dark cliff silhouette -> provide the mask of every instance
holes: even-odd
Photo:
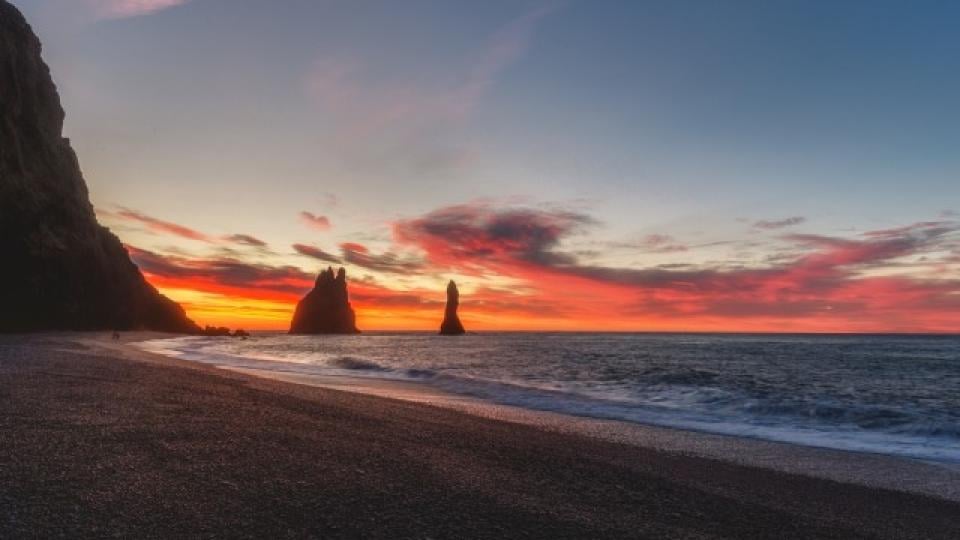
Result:
[[[332,267],[320,273],[312,290],[298,303],[291,323],[290,334],[355,334],[359,333],[355,323],[355,314],[348,300],[348,296],[345,269],[340,268],[335,277]]]
[[[461,335],[465,334],[465,330],[458,316],[457,312],[459,304],[459,293],[455,283],[452,279],[447,286],[447,298],[444,317],[440,330],[440,335]]]
[[[41,57],[41,44],[19,11],[4,0],[0,0],[0,262],[0,331],[13,332],[46,330],[143,329],[193,333],[200,329],[186,317],[184,310],[147,283],[117,237],[97,223],[78,161],[68,139],[61,137],[64,114],[48,68]]]

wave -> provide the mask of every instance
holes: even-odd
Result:
[[[337,357],[328,361],[331,367],[349,370],[372,371],[390,371],[389,369],[373,361],[361,358],[346,356],[342,357]]]
[[[592,357],[585,363],[574,358],[516,357],[516,363],[496,363],[499,354],[478,347],[476,355],[463,360],[464,350],[442,350],[453,341],[428,341],[408,349],[409,343],[394,343],[391,338],[369,339],[361,342],[292,338],[273,338],[245,341],[211,338],[181,338],[145,343],[144,348],[185,359],[226,366],[310,374],[399,379],[419,382],[450,392],[501,404],[539,410],[850,450],[883,453],[941,461],[960,462],[960,423],[952,407],[929,408],[929,398],[912,407],[908,395],[887,399],[890,388],[882,388],[872,394],[852,391],[815,393],[804,387],[804,381],[775,381],[767,365],[745,365],[734,385],[729,380],[730,369],[740,369],[738,365],[724,366],[728,371],[673,363],[630,370],[630,366],[602,364]]]

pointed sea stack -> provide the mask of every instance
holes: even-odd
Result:
[[[320,273],[313,288],[298,304],[291,323],[289,334],[355,334],[360,333],[355,324],[355,314],[348,300],[345,270],[341,267],[335,276],[332,267]]]
[[[458,316],[457,311],[459,304],[459,293],[455,283],[452,279],[447,286],[447,299],[444,318],[441,325],[440,331],[440,335],[462,335],[466,333],[464,328]]]
[[[0,332],[21,332],[51,330],[120,330],[145,329],[189,333],[200,331],[179,305],[162,295],[146,281],[117,237],[97,222],[77,159],[68,139],[62,136],[64,113],[48,67],[41,57],[41,43],[18,10],[4,0],[0,0],[0,252],[3,260],[0,264]]]

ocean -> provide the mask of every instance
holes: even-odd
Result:
[[[960,336],[846,335],[537,333],[478,333],[455,338],[423,333],[368,333],[356,336],[294,336],[261,333],[248,340],[206,337],[188,337],[144,342],[144,349],[188,360],[226,366],[295,373],[396,379],[416,382],[495,403],[575,415],[657,425],[838,449],[886,454],[960,464]]]

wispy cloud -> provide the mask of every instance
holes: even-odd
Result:
[[[752,226],[754,229],[765,230],[773,230],[785,228],[801,224],[806,222],[806,218],[802,216],[795,216],[777,220],[761,220],[754,222]]]
[[[146,227],[150,231],[173,235],[187,239],[210,243],[217,241],[212,237],[206,234],[185,226],[156,218],[128,208],[121,208],[115,212],[98,211],[102,215],[118,218],[139,223]]]
[[[340,258],[317,247],[304,244],[293,244],[292,247],[298,254],[318,260],[336,264],[340,264],[341,262]]]
[[[325,122],[336,126],[341,152],[351,158],[360,166],[389,162],[394,169],[400,164],[419,172],[426,170],[448,170],[462,166],[472,158],[471,151],[453,135],[469,119],[501,75],[522,56],[529,46],[538,23],[557,7],[552,3],[517,17],[498,30],[473,54],[464,61],[464,68],[450,68],[451,76],[441,81],[425,81],[419,78],[380,77],[363,58],[340,54],[324,54],[315,60],[306,77],[307,92],[323,113]]]
[[[495,83],[498,76],[505,70],[523,56],[529,46],[537,25],[543,18],[558,9],[560,3],[550,3],[539,7],[509,22],[492,36],[479,58],[473,66],[463,84],[453,90],[448,105],[452,113],[462,117],[470,113],[475,106]]]
[[[313,277],[299,268],[287,265],[277,266],[247,262],[233,257],[196,258],[178,255],[164,254],[127,245],[127,249],[134,261],[155,285],[191,289],[250,298],[272,298],[280,297],[293,300],[313,282]]]
[[[187,3],[192,0],[82,0],[88,7],[92,9],[98,18],[107,19],[119,19],[147,15]]]
[[[323,231],[329,230],[331,227],[330,219],[322,215],[317,215],[307,211],[302,211],[299,215],[302,221],[307,225],[312,228]]]
[[[424,127],[424,122],[434,126],[438,123],[447,123],[465,119],[494,84],[501,73],[522,57],[528,47],[538,22],[558,8],[556,3],[552,3],[529,12],[507,23],[490,38],[462,76],[454,84],[430,86],[414,80],[394,79],[373,81],[362,60],[341,56],[323,56],[316,60],[307,79],[310,92],[321,106],[334,116],[351,123],[358,134],[365,135],[389,126]]]
[[[263,248],[267,247],[267,243],[260,239],[246,234],[234,234],[223,237],[224,241],[231,243],[249,246],[259,248]]]
[[[656,253],[660,254],[675,253],[687,251],[689,247],[676,241],[674,237],[670,235],[657,233],[647,235],[634,242],[619,242],[611,244],[612,247],[633,249],[648,253]]]
[[[379,272],[395,274],[414,274],[424,270],[424,264],[422,260],[402,257],[392,252],[387,252],[380,254],[371,253],[368,248],[360,244],[348,242],[340,245],[344,262]]]

